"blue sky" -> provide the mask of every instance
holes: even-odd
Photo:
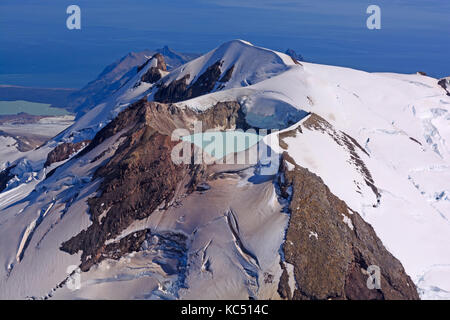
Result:
[[[302,54],[307,60],[319,63],[347,66],[369,71],[386,71],[412,73],[421,70],[435,77],[450,75],[450,0],[317,0],[311,1],[299,0],[71,0],[0,0],[0,84],[10,84],[46,87],[80,87],[94,78],[108,64],[131,51],[157,48],[167,45],[179,51],[203,53],[226,41],[237,38],[245,39],[257,45],[282,51],[292,48]],[[80,5],[82,12],[82,31],[69,31],[66,27],[66,8],[71,4]],[[380,5],[382,12],[382,30],[371,31],[366,28],[366,8],[371,4]]]

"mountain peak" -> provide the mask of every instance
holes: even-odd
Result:
[[[298,53],[294,50],[290,48],[288,48],[285,52],[285,54],[289,55],[292,58],[299,61],[304,61],[304,59],[302,55]]]
[[[166,44],[163,48],[155,50],[158,52],[164,55],[170,56],[172,55],[176,55],[176,52],[167,45]]]
[[[247,41],[241,40],[232,40],[222,44],[204,55],[172,71],[163,81],[163,86],[166,87],[176,82],[180,85],[188,87],[196,83],[203,76],[210,80],[213,78],[205,76],[215,68],[216,77],[215,84],[211,84],[212,90],[206,93],[232,88],[245,87],[252,85],[282,73],[295,64],[286,55],[267,49],[255,46]],[[219,78],[225,80],[227,81],[219,81]]]

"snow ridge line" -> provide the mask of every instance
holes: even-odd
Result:
[[[16,254],[16,260],[19,264],[20,263],[29,244],[36,229],[40,224],[42,221],[52,208],[55,203],[56,202],[52,202],[45,210],[40,212],[39,216],[28,225],[24,231],[23,234],[18,250]]]
[[[232,235],[234,240],[234,244],[237,251],[241,260],[241,265],[245,274],[249,277],[247,286],[249,295],[253,298],[257,297],[257,295],[259,288],[259,272],[261,269],[257,256],[252,252],[244,245],[240,235],[239,227],[236,216],[231,208],[225,215],[228,224]]]

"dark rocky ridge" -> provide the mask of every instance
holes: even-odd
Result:
[[[235,65],[232,65],[223,75],[221,79],[220,78],[219,82],[224,83],[229,82],[227,81],[231,80],[232,75],[235,67]]]
[[[154,83],[160,80],[162,77],[161,73],[158,68],[152,67],[141,77],[141,81],[149,83]]]
[[[0,172],[0,194],[6,188],[8,181],[12,179],[14,176],[11,172],[15,167],[15,165],[8,167],[4,170]]]
[[[438,85],[442,87],[445,90],[447,95],[450,96],[450,80],[446,78],[445,78],[438,80]]]
[[[279,285],[279,291],[282,297],[298,300],[333,299],[347,299],[351,300],[362,299],[419,299],[415,286],[404,270],[402,265],[392,254],[387,251],[371,226],[362,219],[359,214],[348,208],[345,202],[333,195],[320,177],[297,165],[288,154],[284,153],[282,159],[279,181],[282,196],[290,199],[289,211],[291,215],[285,242],[283,246],[285,261],[293,265],[296,286],[291,297],[287,273],[285,267]],[[379,266],[381,271],[381,289],[368,290],[367,283],[368,275],[363,273],[370,265]],[[295,169],[288,171],[285,161],[294,165]],[[352,228],[344,220],[351,221]],[[291,196],[288,189],[292,190]]]
[[[157,92],[155,93],[154,100],[163,103],[172,103],[180,101],[185,100],[187,96],[186,92],[188,87],[187,81],[189,80],[190,76],[189,74],[181,78],[173,81],[167,85],[161,84]]]
[[[154,83],[160,80],[162,77],[161,71],[167,71],[167,67],[164,58],[161,54],[157,53],[151,58],[143,65],[139,67],[138,66],[137,72],[140,72],[151,60],[156,59],[157,61],[157,65],[158,66],[149,68],[149,70],[141,77],[141,81],[149,83]]]
[[[89,140],[85,140],[77,143],[73,143],[67,142],[68,143],[63,143],[54,148],[47,156],[47,159],[43,167],[47,167],[54,163],[66,160],[72,155],[79,151],[81,149],[88,145],[90,141]]]
[[[159,53],[158,53],[154,55],[149,59],[142,65],[137,67],[137,72],[139,73],[151,60],[155,58],[157,60],[157,64],[156,68],[161,69],[159,70],[167,71],[167,66],[164,59],[163,55],[162,55]]]
[[[168,84],[162,83],[159,88],[154,97],[155,101],[166,103],[173,103],[194,98],[211,92],[215,87],[217,83],[223,84],[231,79],[234,68],[234,66],[231,67],[222,75],[221,67],[224,62],[219,60],[207,68],[192,84],[188,85],[188,81],[190,77],[189,74],[179,79],[173,81]]]

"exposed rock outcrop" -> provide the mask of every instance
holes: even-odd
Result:
[[[170,136],[162,134],[147,124],[139,123],[129,134],[128,138],[119,148],[111,160],[103,167],[99,168],[95,174],[95,178],[103,178],[100,188],[101,192],[100,196],[89,199],[89,203],[92,225],[68,241],[62,244],[61,249],[72,254],[83,250],[81,267],[83,271],[88,270],[91,266],[104,258],[103,254],[106,249],[105,242],[116,237],[134,221],[146,218],[161,205],[166,206],[170,204],[180,184],[186,177],[192,168],[186,165],[176,165],[171,160],[171,151],[177,142],[172,142]]]
[[[192,85],[190,85],[186,93],[186,98],[184,99],[189,99],[197,97],[207,93],[211,92],[214,88],[221,75],[221,67],[224,61],[218,61],[207,68],[206,71],[199,76]]]
[[[140,72],[152,59],[156,59],[157,63],[157,64],[156,68],[163,71],[167,71],[167,66],[163,55],[159,53],[157,53],[154,55],[149,59],[142,65],[137,68],[137,72]]]
[[[8,181],[12,179],[14,176],[11,172],[15,167],[15,165],[13,165],[0,172],[0,194],[7,186]]]
[[[76,143],[69,143],[71,142],[63,143],[61,144],[56,147],[47,155],[47,159],[44,165],[46,167],[47,167],[54,163],[66,160],[71,156],[89,144],[90,140],[87,140]]]
[[[450,77],[446,78],[443,78],[438,81],[438,85],[442,87],[446,92],[449,97],[450,95]]]
[[[188,74],[183,77],[175,80],[169,83],[168,85],[162,84],[158,91],[155,93],[154,100],[159,102],[166,103],[171,103],[180,101],[185,100],[187,96],[186,92],[188,87],[187,83],[191,75]]]
[[[210,66],[192,83],[188,85],[188,80],[190,79],[190,75],[188,74],[181,78],[173,81],[168,84],[162,83],[160,88],[155,94],[155,101],[167,103],[173,103],[194,98],[209,93],[214,89],[218,83],[223,84],[231,79],[234,68],[234,66],[230,67],[223,75],[221,69],[223,62],[220,60]]]
[[[163,72],[167,71],[167,67],[164,58],[161,54],[157,53],[151,58],[142,66],[138,67],[138,72],[142,70],[148,63],[154,59],[156,59],[156,67],[153,67],[149,68],[147,72],[141,77],[141,81],[149,83],[154,83],[160,80],[163,76],[162,72]]]
[[[324,183],[321,178],[304,168],[298,166],[288,154],[283,153],[280,178],[281,194],[285,197],[290,199],[289,209],[291,216],[285,242],[283,246],[285,261],[294,266],[294,274],[296,285],[292,299],[415,299],[419,298],[414,284],[404,270],[400,262],[390,253],[385,248],[371,226],[362,219],[359,214],[348,208],[344,201],[337,198]],[[365,272],[368,267],[373,265],[379,267],[381,272],[381,289],[369,289],[366,282],[369,277]],[[279,290],[287,299],[290,295],[286,270],[284,270]],[[287,170],[287,161],[296,167],[292,170]]]
[[[149,83],[154,83],[161,79],[162,77],[160,70],[154,67],[152,67],[142,76],[141,81]]]
[[[235,66],[236,65],[233,65],[224,73],[222,77],[218,82],[225,83],[231,80]]]
[[[304,121],[302,125],[308,129],[321,131],[328,134],[337,144],[346,148],[350,155],[350,159],[353,164],[358,170],[364,178],[365,183],[370,187],[379,202],[381,195],[369,170],[359,155],[356,151],[358,150],[369,156],[370,156],[364,148],[352,137],[344,132],[335,130],[331,124],[321,117],[316,114],[312,113],[307,120]],[[301,125],[297,128],[301,133]]]

